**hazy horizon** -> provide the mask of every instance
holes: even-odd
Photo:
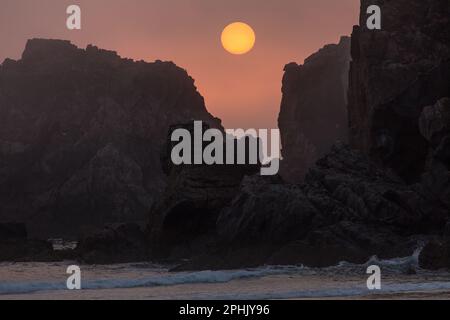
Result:
[[[281,98],[281,83],[284,65],[292,62],[303,63],[304,59],[327,44],[338,42],[341,36],[350,35],[353,25],[358,24],[359,0],[283,0],[279,1],[233,0],[224,2],[203,0],[127,0],[64,1],[58,0],[1,0],[0,23],[0,64],[6,58],[19,59],[29,38],[48,38],[69,40],[81,48],[92,44],[104,49],[117,51],[122,57],[148,61],[161,60],[172,61],[186,70],[195,80],[199,91],[204,97],[209,112],[222,119],[224,125],[229,128],[276,128]],[[235,56],[228,53],[221,46],[220,35],[226,24],[240,20],[251,25],[256,33],[256,45],[250,53],[242,56]],[[70,31],[65,28],[66,9],[69,4],[79,4],[82,10],[82,31]]]

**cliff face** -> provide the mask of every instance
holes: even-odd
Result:
[[[348,131],[347,102],[348,75],[350,59],[350,38],[342,37],[338,45],[328,45],[305,60],[304,66],[293,63],[286,66],[283,81],[283,95],[279,120],[279,127],[281,131],[283,148],[283,156],[282,173],[285,179],[295,182],[301,180],[313,163],[328,152],[333,144],[338,140],[347,141]]]
[[[179,269],[235,268],[245,266],[296,264],[319,267],[335,265],[341,261],[364,263],[375,255],[383,259],[410,255],[417,249],[419,242],[435,239],[425,247],[420,257],[420,265],[429,269],[450,268],[450,105],[449,95],[450,85],[450,2],[446,0],[407,1],[403,0],[362,0],[361,27],[355,27],[352,38],[349,103],[350,137],[352,148],[338,144],[311,168],[302,183],[289,184],[261,177],[245,178],[237,195],[231,203],[220,212],[216,226],[221,250],[212,252],[209,257],[197,257]],[[284,97],[280,119],[284,148],[284,161],[288,166],[288,176],[292,177],[304,170],[305,149],[302,144],[306,139],[304,131],[311,122],[316,130],[329,127],[303,115],[308,111],[327,110],[328,95],[333,85],[326,80],[320,81],[320,68],[308,74],[306,66],[288,65],[283,85]],[[382,8],[382,31],[370,31],[366,29],[366,8],[376,3]],[[328,114],[323,121],[335,120]],[[317,130],[311,137],[322,137]]]
[[[360,26],[354,28],[352,39],[352,59],[350,75],[349,96],[350,140],[352,146],[362,150],[383,165],[392,169],[408,182],[415,182],[424,171],[430,146],[419,130],[419,117],[426,106],[435,104],[437,100],[450,94],[450,2],[446,0],[427,0],[419,1],[397,0],[393,1],[379,0],[362,0]],[[382,30],[368,30],[366,26],[366,8],[373,4],[380,5],[382,12]]]
[[[214,118],[207,112],[203,99],[194,86],[194,81],[186,72],[170,62],[144,63],[120,58],[116,53],[88,46],[86,50],[79,49],[67,41],[34,39],[28,42],[21,61],[6,60],[0,67],[0,220],[28,221],[31,233],[46,234],[57,229],[59,234],[78,233],[82,228],[96,226],[111,222],[145,220],[155,198],[163,189],[166,183],[160,163],[161,146],[165,143],[167,133],[171,124],[189,121],[193,119],[204,121],[214,127],[220,127],[220,121]]]

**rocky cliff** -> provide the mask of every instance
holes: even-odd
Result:
[[[177,144],[171,141],[172,132],[179,129],[186,130],[194,137],[195,127],[193,121],[172,126],[169,130],[165,146],[162,150],[161,157],[162,166],[168,179],[167,187],[150,211],[148,224],[145,232],[137,225],[130,224],[109,226],[99,233],[93,234],[79,242],[77,253],[79,258],[84,262],[99,263],[114,263],[128,261],[155,260],[173,261],[178,262],[212,250],[216,247],[218,235],[216,225],[219,214],[223,209],[230,205],[234,197],[238,195],[241,183],[245,176],[260,173],[260,164],[250,164],[248,151],[245,164],[237,165],[174,165],[171,160],[172,148]],[[247,151],[251,143],[261,142],[247,137],[240,140],[233,136],[226,137],[234,142],[234,149],[241,142],[246,144]],[[209,125],[203,124],[203,131],[209,129]],[[194,156],[194,143],[192,142],[191,155]],[[203,150],[208,147],[209,143],[204,141]],[[224,150],[228,150],[229,144],[224,142]],[[224,164],[227,157],[224,152]]]
[[[137,62],[119,57],[116,53],[89,46],[83,51],[66,41],[33,39],[27,43],[22,59],[15,61],[8,59],[0,66],[0,221],[28,221],[30,233],[44,235],[79,234],[81,230],[111,222],[136,221],[145,219],[155,199],[165,187],[166,181],[160,162],[161,147],[165,142],[168,129],[172,124],[185,122],[194,119],[204,121],[215,127],[220,127],[220,122],[207,112],[202,96],[197,92],[193,79],[182,69],[170,62]]]
[[[293,182],[300,181],[304,176],[309,168],[321,157],[330,151],[331,146],[338,140],[347,142],[348,138],[347,96],[350,56],[350,37],[342,37],[338,44],[326,46],[305,60],[303,66],[292,63],[286,66],[282,89],[283,95],[279,120],[279,127],[281,131],[283,150],[282,174],[285,179]]]
[[[350,146],[339,143],[313,165],[302,182],[290,184],[277,177],[263,177],[252,175],[255,168],[242,168],[218,166],[171,166],[162,152],[163,166],[169,175],[168,187],[153,208],[147,232],[132,224],[112,227],[83,241],[77,254],[83,261],[99,262],[135,259],[175,258],[185,262],[176,270],[255,267],[260,265],[301,264],[320,267],[334,265],[342,261],[364,263],[373,255],[383,258],[410,256],[423,242],[427,243],[420,256],[420,265],[428,269],[450,268],[450,112],[448,68],[448,31],[450,27],[448,0],[425,0],[414,3],[402,0],[370,1],[382,7],[383,31],[365,31],[365,11],[368,1],[362,0],[361,27],[356,27],[352,37],[352,61],[350,84]],[[18,169],[29,170],[16,181],[33,191],[41,183],[39,179],[26,180],[34,171],[25,166],[23,158],[17,157]],[[50,146],[62,140],[44,140],[51,132],[61,132],[60,126],[52,127],[36,136]],[[22,144],[4,144],[2,148],[11,154],[27,152]],[[41,159],[48,151],[35,148],[28,151],[26,159]],[[38,168],[54,168],[48,164],[58,163],[51,157],[40,160]],[[290,97],[302,97],[298,87],[284,87]],[[117,124],[128,123],[130,115],[124,112]],[[289,74],[296,75],[298,67],[291,65],[293,71],[287,71],[286,80]],[[109,146],[97,159],[112,153]],[[87,173],[102,167],[94,162]],[[12,116],[22,119],[24,113],[11,112]],[[122,152],[130,150],[114,140]],[[167,137],[167,129],[161,133],[161,140]],[[137,153],[126,153],[131,160]],[[8,130],[14,133],[15,127],[10,126]],[[96,189],[95,195],[103,193]]]
[[[429,269],[450,268],[449,234],[450,216],[450,104],[449,100],[450,80],[449,58],[450,26],[450,2],[446,0],[407,1],[403,0],[362,0],[360,26],[355,27],[352,37],[351,49],[352,57],[349,90],[350,147],[339,145],[320,159],[308,172],[303,183],[287,184],[275,179],[249,177],[244,180],[238,193],[229,206],[223,209],[218,217],[216,226],[219,240],[215,251],[195,258],[179,269],[232,268],[265,264],[301,264],[320,267],[334,265],[343,260],[360,263],[366,262],[372,255],[387,258],[411,255],[421,242],[427,243],[420,256],[420,265]],[[291,148],[291,134],[302,130],[301,126],[286,127],[289,118],[295,119],[295,111],[303,112],[307,104],[298,104],[295,99],[303,96],[302,87],[288,86],[298,82],[295,77],[301,75],[303,67],[292,65],[287,68],[283,86],[284,93],[280,129],[284,129],[285,161],[293,161],[293,168],[300,163],[296,151],[303,157],[302,148]],[[367,6],[378,3],[382,11],[382,30],[371,31],[366,29]],[[324,89],[318,96],[328,94]],[[301,108],[288,107],[291,103]]]
[[[179,269],[214,269],[248,267],[262,265],[303,264],[309,266],[322,267],[335,265],[342,261],[365,263],[374,255],[384,259],[410,256],[418,247],[420,242],[442,233],[449,218],[449,207],[436,200],[436,196],[421,185],[408,186],[394,176],[380,168],[366,156],[343,145],[339,145],[317,162],[307,175],[304,183],[297,185],[290,185],[273,178],[249,177],[244,180],[238,194],[227,208],[223,210],[217,220],[217,232],[220,237],[216,251],[196,258]]]
[[[416,182],[425,170],[430,143],[419,132],[419,119],[424,108],[435,103],[439,99],[450,95],[450,2],[446,0],[427,0],[419,1],[397,0],[362,0],[360,25],[354,28],[352,38],[352,58],[350,75],[349,98],[350,140],[352,146],[363,151],[385,167],[391,168],[407,182]],[[370,30],[366,27],[367,11],[368,5],[379,5],[382,13],[382,30]]]

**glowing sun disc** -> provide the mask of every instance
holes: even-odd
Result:
[[[232,54],[239,55],[245,54],[251,51],[255,44],[256,40],[256,36],[254,31],[248,24],[240,22],[236,22],[227,26],[223,31],[221,37],[222,44],[225,50]]]

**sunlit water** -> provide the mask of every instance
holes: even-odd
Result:
[[[54,263],[0,263],[0,299],[199,299],[238,299],[242,300],[331,298],[346,299],[422,298],[445,299],[450,298],[450,274],[446,272],[427,272],[417,268],[417,254],[412,257],[382,261],[374,258],[365,265],[357,265],[342,263],[338,266],[324,269],[313,269],[300,266],[280,267],[263,267],[254,269],[224,271],[184,272],[168,273],[169,267],[145,263],[98,266],[80,266],[82,271],[82,291],[68,291],[66,285],[67,276],[66,269],[74,262]],[[367,266],[376,264],[380,266],[382,271],[382,291],[368,291],[367,286]]]

